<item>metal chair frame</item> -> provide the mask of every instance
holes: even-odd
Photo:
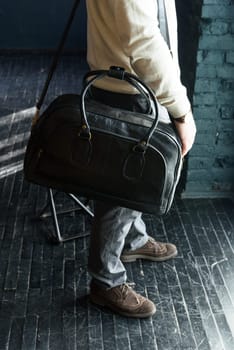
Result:
[[[57,190],[54,194],[52,189],[48,187],[48,199],[47,203],[44,208],[43,208],[39,214],[39,218],[44,219],[48,217],[52,217],[54,229],[54,232],[52,232],[52,236],[53,240],[57,243],[61,243],[79,238],[81,238],[86,236],[89,234],[79,235],[74,235],[66,238],[62,236],[58,219],[58,215],[66,214],[72,212],[79,210],[82,210],[90,216],[93,217],[94,215],[91,210],[87,207],[88,201],[85,204],[80,201],[74,194],[69,193],[65,193],[66,195],[78,205],[79,206],[74,208],[58,211],[56,210],[55,199],[55,198],[59,192]],[[46,211],[49,207],[50,211]]]

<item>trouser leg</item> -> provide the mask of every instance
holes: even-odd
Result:
[[[133,230],[135,228],[141,228],[141,232],[138,238],[138,245],[141,246],[147,241],[146,232],[141,220],[141,213],[137,211],[126,208],[118,207],[114,207],[106,203],[96,201],[94,205],[94,220],[91,234],[90,249],[88,267],[90,273],[93,278],[102,285],[110,288],[125,283],[127,278],[125,269],[120,259],[120,256],[124,247],[126,237],[131,229],[131,235],[134,235]],[[134,246],[137,245],[137,239],[135,234]]]
[[[142,214],[140,213],[133,222],[130,229],[128,234],[126,237],[125,242],[124,249],[129,250],[135,250],[142,247],[147,242],[149,237],[146,230],[146,226],[142,218]]]

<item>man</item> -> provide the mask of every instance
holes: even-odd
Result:
[[[158,6],[156,0],[86,0],[88,17],[88,62],[91,69],[107,69],[113,65],[123,67],[127,71],[137,75],[153,89],[159,102],[166,108],[174,120],[175,126],[181,139],[183,156],[189,151],[194,141],[196,129],[185,87],[181,84],[177,57],[176,28],[176,20],[175,9],[173,0],[164,0],[170,15],[169,31],[174,33],[174,40],[171,46],[171,52],[160,31],[157,21]],[[155,261],[163,261],[177,256],[177,249],[173,244],[157,242],[148,235],[141,213],[127,208],[114,207],[107,203],[96,202],[95,206],[95,217],[91,236],[89,260],[89,271],[92,277],[90,289],[90,300],[99,305],[107,306],[114,311],[126,316],[143,318],[153,315],[156,310],[154,303],[146,298],[138,294],[126,283],[127,277],[123,262],[130,262],[140,258]],[[144,98],[140,95],[129,85],[116,79],[106,78],[96,84],[92,91],[93,97],[100,101],[134,111],[146,112],[147,107]]]

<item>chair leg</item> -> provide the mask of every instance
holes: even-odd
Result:
[[[54,229],[54,231],[52,235],[53,239],[56,243],[60,243],[82,237],[88,236],[88,234],[71,236],[66,238],[64,238],[61,234],[60,228],[57,215],[62,214],[68,213],[79,210],[83,210],[87,213],[92,217],[94,216],[94,215],[90,209],[86,206],[74,195],[70,193],[65,193],[80,207],[78,208],[74,208],[61,211],[57,212],[55,202],[55,198],[58,192],[55,192],[55,194],[53,194],[53,190],[50,188],[48,188],[48,201],[44,208],[40,211],[39,217],[43,219],[44,218],[51,216],[53,221]],[[50,208],[50,212],[45,212],[48,208],[49,206]]]
[[[86,207],[88,206],[86,206],[74,195],[70,193],[68,193],[68,196],[72,199],[73,199],[75,203],[79,205],[81,208],[82,209],[92,217],[94,217],[94,214],[89,210],[90,209]]]
[[[55,240],[59,243],[62,243],[64,240],[61,235],[57,215],[54,199],[52,190],[50,187],[48,191],[49,197],[49,202],[51,210],[53,222],[56,234],[57,235],[54,235]]]
[[[58,193],[58,191],[54,193],[52,191],[49,187],[48,189],[48,199],[46,204],[42,210],[41,208],[40,214],[39,212],[38,216],[43,219],[44,218],[50,217],[51,215],[51,210],[50,210],[46,212],[47,209],[51,207],[51,194],[53,198],[53,200],[54,200]]]

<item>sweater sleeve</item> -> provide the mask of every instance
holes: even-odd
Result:
[[[140,0],[115,0],[114,11],[114,15],[118,31],[119,39],[121,42],[125,53],[129,58],[132,67],[136,74],[150,86],[154,91],[159,102],[166,107],[168,111],[174,118],[184,116],[191,108],[187,95],[186,88],[182,85],[176,63],[173,59],[166,42],[160,32],[157,19],[157,0],[148,0],[144,1]]]

